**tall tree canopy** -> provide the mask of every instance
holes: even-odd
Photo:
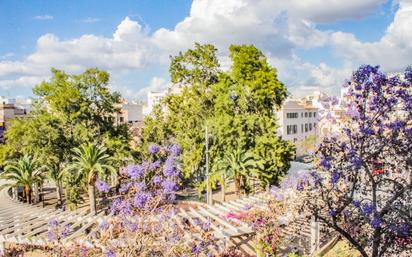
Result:
[[[92,143],[106,146],[108,155],[117,157],[110,164],[118,168],[124,165],[131,156],[129,131],[127,125],[119,125],[114,123],[114,116],[119,110],[121,97],[117,92],[112,93],[109,89],[109,74],[93,67],[78,75],[70,75],[60,70],[52,69],[52,76],[49,81],[45,81],[34,87],[35,103],[32,107],[32,112],[23,119],[15,119],[5,133],[6,144],[1,146],[1,160],[11,159],[25,154],[33,156],[47,167],[50,177],[59,178],[56,182],[60,190],[62,178],[61,173],[66,165],[72,161],[72,149],[84,144]],[[67,177],[64,180],[68,186],[68,192],[78,193],[77,180]],[[66,199],[71,199],[71,196],[66,195]],[[67,181],[75,181],[76,183],[71,183]]]
[[[236,151],[248,152],[254,156],[256,162],[260,162],[259,177],[266,183],[274,183],[289,167],[289,163],[293,156],[293,146],[279,137],[276,133],[277,125],[274,112],[281,105],[287,94],[286,88],[277,78],[276,69],[270,66],[262,52],[253,46],[231,46],[229,50],[232,61],[232,68],[226,72],[221,70],[216,54],[217,50],[214,46],[196,44],[194,48],[171,58],[170,74],[175,87],[179,88],[181,92],[169,94],[162,105],[166,108],[158,108],[145,120],[146,126],[142,133],[142,145],[145,149],[151,143],[164,143],[169,140],[182,146],[182,168],[187,177],[201,172],[205,161],[205,127],[209,126],[210,138],[210,158],[212,162],[223,159]]]
[[[112,154],[127,155],[129,136],[127,125],[115,125],[114,120],[114,114],[119,111],[120,95],[109,91],[109,73],[94,68],[87,70],[83,73],[78,75],[70,75],[60,70],[52,69],[52,78],[34,87],[35,99],[36,103],[32,106],[33,110],[28,117],[20,120],[14,120],[6,132],[6,147],[12,148],[11,154],[30,154],[47,164],[60,164],[68,159],[71,150],[83,143],[92,142],[112,146],[109,150]]]

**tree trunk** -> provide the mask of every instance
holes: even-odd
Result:
[[[35,204],[39,202],[39,188],[38,183],[34,183],[33,186],[33,193],[34,197],[33,202]]]
[[[14,187],[12,189],[12,196],[14,200],[18,200],[18,188]]]
[[[62,202],[62,187],[60,183],[61,182],[56,182],[56,195],[58,204],[60,204],[61,206]]]
[[[239,195],[241,187],[241,178],[240,176],[236,176],[234,180],[235,184],[236,195]]]
[[[222,179],[221,191],[222,197],[222,202],[225,202],[226,188],[225,177],[223,174]]]
[[[29,205],[31,202],[31,192],[30,188],[26,186],[24,191],[25,191],[26,200]]]
[[[88,187],[88,191],[90,207],[90,213],[93,213],[91,214],[95,215],[97,214],[96,209],[96,204],[95,193],[95,189],[94,185],[89,185]]]

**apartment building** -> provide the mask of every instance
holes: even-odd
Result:
[[[29,113],[30,109],[23,106],[23,101],[21,106],[15,99],[6,98],[8,99],[2,98],[1,97],[0,108],[0,143],[4,143],[4,134],[7,129],[9,126],[12,119],[24,117],[25,116]]]
[[[163,100],[164,99],[169,95],[175,94],[179,94],[182,92],[182,88],[178,85],[173,85],[162,91],[157,92],[149,91],[147,95],[147,104],[144,109],[143,113],[146,115],[150,115],[156,105],[161,104]],[[165,107],[163,107],[163,110],[165,110]]]
[[[296,147],[296,155],[299,156],[306,155],[308,150],[303,147],[303,142],[311,136],[317,139],[318,133],[318,108],[312,105],[312,100],[308,99],[287,99],[284,103],[282,107],[276,114],[278,120],[280,125],[280,134],[283,139],[290,141],[294,143]]]
[[[129,124],[133,124],[144,121],[143,104],[141,103],[130,102],[132,103],[125,101],[119,106],[120,108],[120,112],[118,112],[115,116],[115,120],[116,124],[123,124],[127,123]]]

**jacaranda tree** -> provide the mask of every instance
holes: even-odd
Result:
[[[317,156],[319,160],[317,173],[313,173],[313,187],[308,191],[311,196],[306,204],[308,208],[317,219],[335,230],[365,257],[392,256],[397,256],[401,253],[411,253],[412,247],[412,88],[412,70],[409,66],[403,75],[393,75],[389,76],[381,72],[378,67],[363,66],[354,72],[351,80],[345,83],[347,93],[343,98],[340,104],[345,112],[340,119],[341,130],[325,138],[317,151]]]

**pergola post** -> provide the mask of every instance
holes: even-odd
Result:
[[[312,254],[316,252],[318,250],[319,246],[319,240],[320,242],[319,233],[319,223],[314,216],[311,217],[310,226],[310,253]]]

